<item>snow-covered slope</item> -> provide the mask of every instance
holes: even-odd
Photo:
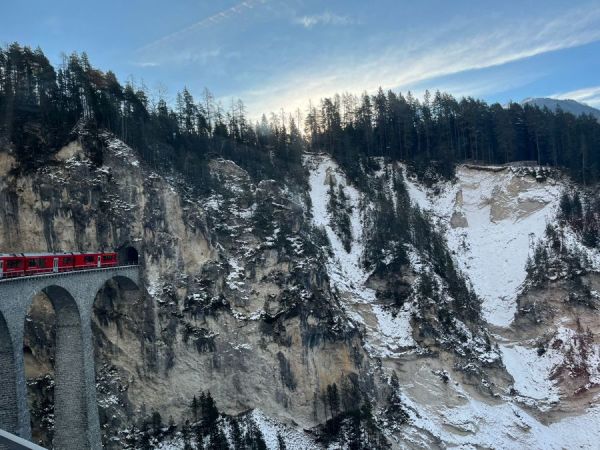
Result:
[[[405,396],[403,401],[411,407],[412,430],[408,429],[408,438],[412,448],[435,448],[442,441],[444,448],[476,449],[480,448],[493,449],[538,449],[551,450],[574,449],[596,449],[600,434],[600,408],[596,406],[589,408],[586,414],[566,418],[561,421],[545,424],[518,405],[505,398],[503,402],[489,403],[473,398],[459,387],[455,386],[455,395],[462,399],[461,403],[452,407],[445,407],[437,405],[417,404]],[[423,438],[429,435],[429,439]]]
[[[431,211],[445,230],[449,247],[455,254],[461,268],[469,277],[478,295],[482,296],[484,318],[493,325],[505,327],[512,322],[516,309],[516,297],[526,276],[525,265],[532,246],[536,240],[543,236],[547,222],[553,218],[559,201],[561,185],[551,180],[537,182],[535,178],[521,176],[515,168],[495,168],[498,170],[484,170],[462,166],[457,171],[457,182],[441,185],[441,192],[431,192],[413,181],[407,182],[412,199],[424,209]]]
[[[595,399],[586,404],[565,397],[564,383],[576,383],[577,370],[584,372],[582,393],[598,384],[600,347],[589,327],[584,334],[576,329],[581,326],[575,312],[563,308],[559,295],[558,305],[548,303],[547,294],[541,293],[545,308],[555,314],[553,321],[523,329],[511,327],[517,310],[517,299],[523,292],[527,274],[524,268],[536,242],[543,241],[547,224],[555,224],[559,200],[562,191],[573,188],[562,178],[536,177],[533,168],[460,166],[457,171],[455,181],[440,184],[430,189],[409,178],[407,185],[412,201],[431,212],[463,272],[468,276],[477,294],[482,297],[484,318],[493,327],[506,369],[513,377],[511,396],[503,396],[503,404],[492,404],[465,394],[465,403],[450,409],[439,417],[438,410],[427,405],[414,406],[421,414],[415,422],[445,442],[461,445],[501,448],[593,448],[600,437],[600,409],[593,392],[589,398]],[[564,229],[564,245],[575,248],[589,260],[591,269],[597,270],[598,251],[586,249],[570,229]],[[561,416],[549,412],[567,408],[565,401],[580,414],[552,422],[547,420]],[[476,434],[464,438],[448,432],[448,426]],[[594,320],[591,315],[586,326],[594,328]],[[409,389],[406,394],[407,402],[413,401]],[[530,407],[542,415],[533,414]]]
[[[460,167],[455,183],[446,183],[433,189],[425,188],[415,180],[408,180],[407,185],[412,201],[431,213],[461,269],[468,277],[478,295],[482,297],[484,317],[494,328],[506,369],[515,380],[504,393],[494,399],[480,395],[468,385],[446,360],[421,356],[415,359],[415,352],[406,351],[416,346],[411,323],[411,308],[407,305],[395,318],[379,303],[374,291],[365,285],[369,277],[362,264],[367,218],[371,207],[366,196],[350,184],[340,167],[327,155],[307,155],[306,164],[310,171],[310,192],[314,225],[324,228],[331,243],[332,253],[327,264],[332,286],[340,292],[346,311],[366,332],[367,345],[372,356],[384,357],[384,370],[391,371],[401,367],[400,396],[410,418],[401,431],[401,438],[390,433],[390,439],[400,448],[424,448],[441,447],[518,449],[533,448],[555,449],[570,448],[592,448],[600,437],[600,409],[593,405],[573,416],[543,415],[561,401],[561,390],[553,376],[557,367],[565,363],[565,354],[573,339],[569,328],[561,328],[549,342],[547,351],[540,355],[534,339],[526,340],[508,332],[516,311],[516,301],[526,278],[525,265],[534,243],[543,238],[547,222],[554,222],[560,194],[565,187],[561,180],[540,180],[520,168],[492,168]],[[331,225],[331,217],[327,210],[329,185],[333,177],[334,184],[342,184],[351,204],[352,244],[348,253]],[[413,271],[420,272],[418,256],[409,253]],[[595,349],[585,356],[593,366],[598,355]],[[440,374],[450,377],[446,382],[441,380]]]
[[[553,111],[557,110],[559,108],[566,112],[576,115],[588,114],[593,116],[600,121],[600,110],[574,100],[570,99],[542,98],[527,98],[521,102],[524,105],[528,104],[537,106],[541,108],[545,107]]]
[[[305,161],[310,170],[309,182],[313,221],[316,226],[324,229],[331,244],[333,255],[328,259],[327,266],[332,284],[341,294],[346,303],[346,312],[358,323],[365,326],[367,330],[368,348],[374,356],[390,356],[415,346],[410,321],[410,308],[408,304],[395,318],[390,312],[385,310],[377,303],[374,290],[364,286],[370,274],[363,267],[362,260],[364,249],[364,214],[369,208],[364,197],[348,181],[344,173],[328,155],[308,155]],[[335,233],[331,225],[331,216],[327,209],[330,180],[336,185],[341,184],[348,198],[352,211],[350,218],[351,223],[352,241],[350,252],[346,251],[339,236]]]

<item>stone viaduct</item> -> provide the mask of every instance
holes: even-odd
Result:
[[[139,284],[139,267],[134,265],[16,278],[0,280],[0,428],[26,439],[31,439],[30,419],[27,403],[27,391],[24,367],[23,345],[25,319],[35,295],[43,292],[51,301],[56,314],[55,386],[54,390],[55,410],[55,424],[54,449],[101,449],[101,443],[95,383],[94,350],[91,327],[93,304],[99,290],[110,280],[115,280],[123,290],[137,289]]]

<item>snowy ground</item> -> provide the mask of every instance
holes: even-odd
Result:
[[[266,444],[269,450],[280,450],[278,438],[278,434],[282,437],[288,450],[303,450],[317,447],[315,442],[304,433],[291,427],[282,424],[266,416],[259,410],[255,410],[251,412],[251,417],[262,433]]]
[[[461,270],[467,274],[477,293],[482,299],[484,318],[493,325],[507,327],[512,322],[516,308],[516,297],[526,276],[525,265],[533,243],[543,236],[547,222],[555,214],[560,196],[561,186],[550,181],[536,182],[532,177],[519,177],[509,168],[501,172],[492,172],[461,167],[457,171],[457,182],[444,185],[440,194],[436,195],[409,179],[407,184],[411,199],[423,209],[431,211],[445,229],[449,248],[456,256]]]
[[[456,407],[433,410],[427,405],[417,404],[404,394],[403,401],[410,409],[412,432],[406,433],[406,438],[416,444],[423,442],[424,431],[443,442],[449,447],[457,447],[465,449],[485,448],[502,449],[543,449],[548,450],[557,449],[590,449],[597,448],[600,441],[600,407],[594,406],[583,415],[570,417],[548,425],[543,424],[517,405],[509,402],[493,405],[469,398],[465,395],[465,404]]]
[[[361,215],[366,206],[361,204],[361,194],[349,183],[344,173],[330,157],[325,155],[308,155],[305,162],[310,170],[309,182],[314,225],[324,228],[331,243],[333,254],[327,265],[328,271],[333,287],[337,288],[346,301],[346,310],[353,319],[367,328],[367,347],[375,357],[393,356],[415,345],[412,335],[410,320],[411,313],[408,306],[395,317],[376,303],[375,291],[365,286],[369,274],[364,270],[361,261],[364,250],[363,221]],[[340,239],[330,225],[330,216],[327,210],[329,185],[328,180],[331,175],[337,182],[342,184],[352,208],[351,222],[352,236],[352,244],[350,252],[346,252]]]
[[[516,308],[516,298],[526,277],[525,265],[533,243],[543,237],[546,225],[555,216],[562,186],[551,181],[539,183],[531,178],[520,177],[509,168],[498,173],[462,168],[457,170],[457,183],[447,183],[437,195],[412,180],[407,185],[411,199],[423,209],[430,211],[438,224],[445,232],[449,246],[462,270],[469,278],[476,292],[483,298],[484,318],[500,330],[511,325]],[[594,406],[581,415],[568,417],[555,423],[545,424],[523,409],[523,403],[546,409],[559,400],[560,391],[552,378],[553,369],[564,362],[565,350],[556,346],[539,356],[533,343],[500,341],[500,347],[507,370],[513,375],[519,403],[508,397],[493,403],[477,399],[452,382],[455,400],[434,399],[437,394],[430,386],[431,380],[421,380],[425,387],[415,378],[415,386],[402,386],[402,397],[411,414],[410,426],[403,435],[417,447],[442,442],[449,446],[464,448],[535,449],[596,448],[600,438],[600,407]],[[359,192],[348,184],[345,176],[335,162],[325,155],[310,155],[305,159],[310,172],[310,191],[314,224],[324,228],[331,242],[333,255],[328,262],[328,269],[333,287],[342,292],[348,315],[365,326],[367,333],[367,347],[373,356],[399,357],[407,348],[415,347],[410,320],[411,313],[409,305],[394,318],[376,302],[374,291],[364,286],[368,276],[361,265],[363,229],[360,211],[368,210]],[[329,225],[328,204],[328,178],[331,174],[343,185],[353,207],[352,224],[353,241],[351,251],[346,253],[340,240]],[[562,329],[554,339],[569,342],[568,329]],[[593,361],[600,360],[600,352],[592,352],[589,356]],[[414,269],[420,264],[410,255]]]
[[[261,410],[254,410],[249,413],[248,418],[252,420],[261,432],[265,443],[268,450],[280,450],[279,436],[284,440],[286,450],[304,450],[313,448],[317,448],[315,442],[305,433],[292,427],[283,424],[266,416]],[[184,442],[181,436],[177,437],[169,441],[161,443],[157,448],[160,450],[181,450],[185,448]],[[226,435],[229,428],[225,427]]]
[[[503,361],[508,371],[513,377],[515,381],[514,387],[521,396],[538,401],[549,403],[559,402],[559,390],[555,383],[550,379],[550,375],[554,367],[558,364],[562,362],[562,355],[554,351],[549,351],[542,355],[538,355],[535,348],[514,344],[502,344],[500,347]]]

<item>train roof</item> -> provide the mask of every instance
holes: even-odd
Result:
[[[32,257],[56,256],[79,255],[87,255],[91,254],[95,255],[100,254],[111,254],[116,253],[111,251],[107,252],[97,251],[99,252],[62,252],[52,253],[48,252],[44,253],[39,252],[19,253],[0,253],[0,257]]]

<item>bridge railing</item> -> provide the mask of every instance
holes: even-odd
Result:
[[[101,267],[95,267],[88,269],[81,269],[68,271],[56,272],[49,272],[41,274],[35,275],[27,275],[15,277],[0,278],[0,283],[22,280],[43,278],[48,278],[66,276],[76,274],[86,273],[93,272],[114,270],[125,269],[130,269],[135,267],[139,267],[139,264],[124,264],[124,265]]]
[[[0,429],[0,449],[3,450],[46,450],[46,449],[31,442],[10,433]]]

